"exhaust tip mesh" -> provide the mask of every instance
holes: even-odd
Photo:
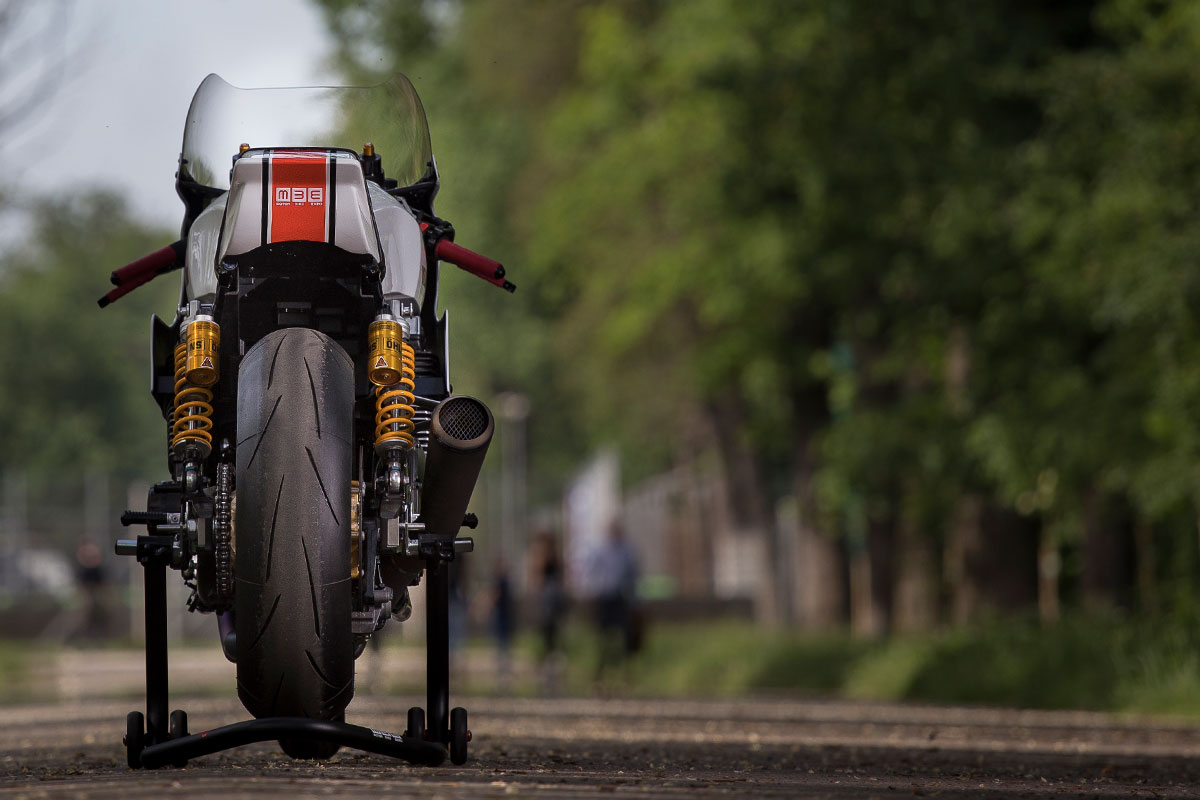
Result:
[[[437,413],[440,426],[447,436],[460,441],[471,441],[483,435],[489,428],[489,415],[485,406],[477,400],[467,397],[455,397],[445,402]]]

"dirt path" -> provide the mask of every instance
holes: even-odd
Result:
[[[1162,721],[1122,721],[1102,714],[1044,713],[785,700],[735,702],[455,699],[470,708],[474,740],[471,760],[463,767],[417,768],[345,750],[326,765],[290,761],[271,742],[197,760],[183,770],[129,772],[120,743],[124,714],[136,704],[109,700],[0,709],[0,797],[148,797],[164,794],[212,797],[325,797],[338,795],[480,797],[614,797],[671,796],[700,789],[709,796],[782,797],[1034,796],[1193,797],[1200,793],[1200,729]],[[396,731],[404,729],[403,712],[416,698],[364,698],[354,701],[348,721]],[[194,731],[245,718],[234,700],[194,699],[177,702],[188,711]]]

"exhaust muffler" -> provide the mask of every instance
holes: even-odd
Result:
[[[494,432],[494,419],[488,407],[477,399],[467,396],[452,396],[439,403],[432,415],[424,476],[420,495],[421,505],[420,521],[424,523],[425,533],[449,537],[456,536],[462,524],[487,451]]]

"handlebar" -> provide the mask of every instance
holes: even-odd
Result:
[[[493,284],[502,288],[511,293],[515,291],[515,285],[505,279],[505,269],[500,263],[454,243],[448,239],[441,239],[435,247],[435,255],[441,260],[452,264]]]
[[[156,277],[181,267],[185,260],[184,242],[180,240],[111,272],[110,279],[115,288],[98,301],[98,305],[103,308]],[[501,263],[456,244],[449,239],[440,239],[435,246],[435,254],[438,259],[453,264],[470,273],[511,293],[516,289],[514,284],[505,279],[505,269]]]
[[[98,305],[103,308],[159,275],[178,269],[183,265],[185,258],[184,242],[180,240],[173,243],[112,272],[110,278],[112,284],[116,287],[98,301]]]
[[[172,270],[177,263],[182,263],[184,256],[183,242],[180,240],[156,251],[112,272],[110,278],[113,285],[118,286],[148,273],[156,275]]]

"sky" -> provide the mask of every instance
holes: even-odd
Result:
[[[338,82],[329,65],[332,47],[321,13],[303,0],[63,0],[57,2],[14,0],[25,9],[20,19],[22,35],[37,37],[49,24],[54,32],[51,44],[19,59],[29,74],[67,59],[62,79],[20,126],[0,139],[0,180],[37,193],[52,193],[99,185],[112,187],[126,196],[131,208],[148,222],[177,231],[184,210],[174,191],[174,178],[186,114],[193,93],[207,74],[217,72],[228,82],[241,87],[318,85]],[[13,69],[0,58],[11,91]]]

